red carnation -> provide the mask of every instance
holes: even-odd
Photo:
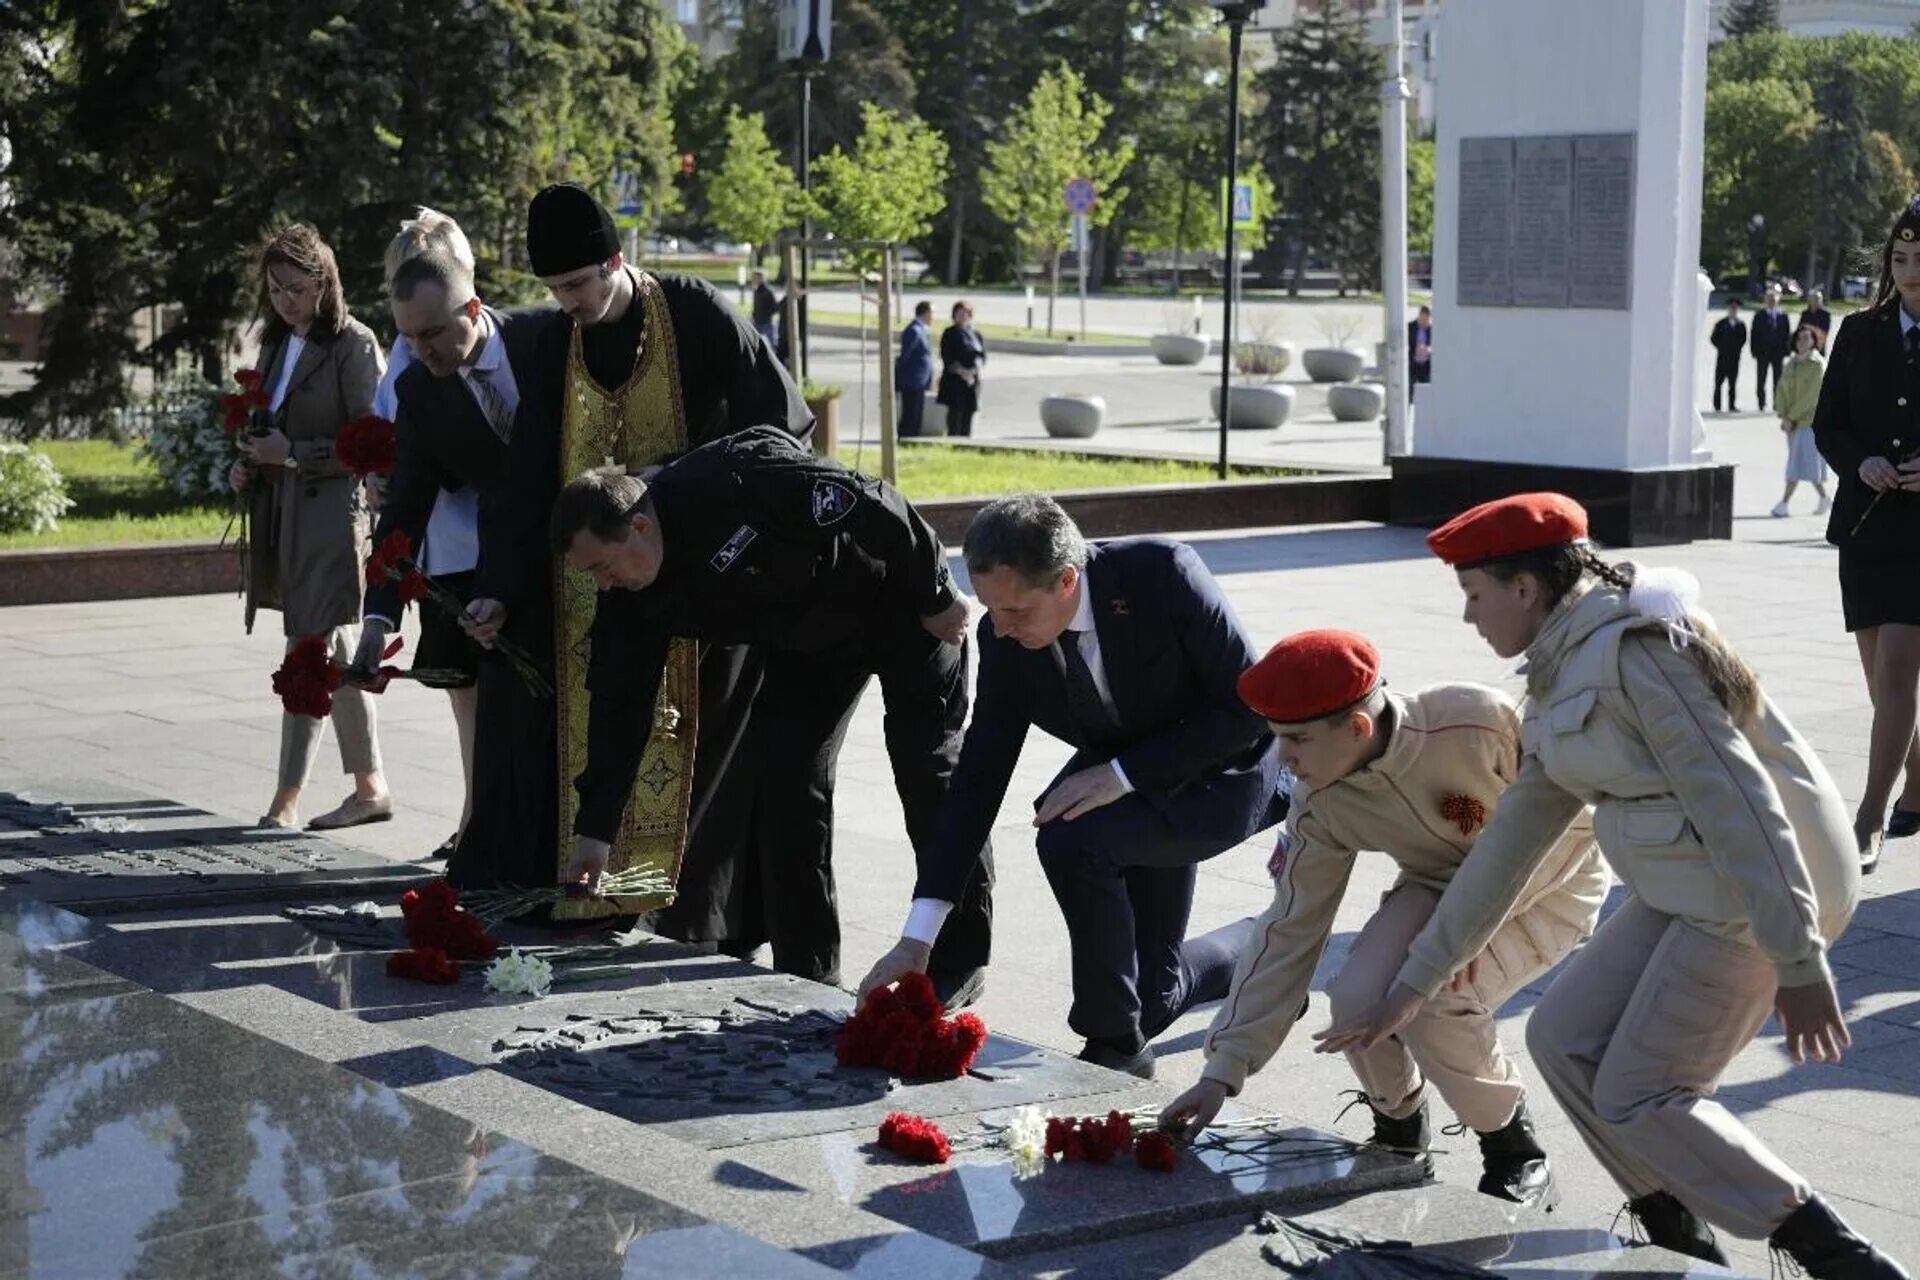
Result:
[[[908,1159],[931,1164],[945,1164],[951,1156],[951,1142],[937,1124],[919,1115],[897,1112],[888,1115],[879,1128],[879,1143],[885,1149]]]
[[[1103,1117],[1050,1117],[1048,1123],[1045,1149],[1047,1154],[1063,1160],[1104,1164],[1111,1161],[1113,1156],[1134,1150],[1134,1141],[1130,1119],[1116,1110]]]
[[[247,426],[250,415],[249,410],[242,396],[229,394],[220,396],[220,403],[223,411],[222,428],[225,434],[231,437]]]
[[[366,414],[348,421],[336,434],[333,447],[335,457],[357,476],[363,478],[371,474],[390,475],[395,461],[395,438],[393,422],[377,414]]]
[[[498,944],[477,917],[459,908],[457,892],[443,879],[437,879],[418,889],[407,890],[401,897],[401,906],[408,940],[415,948],[439,950],[456,959],[488,960],[498,949]]]
[[[263,374],[257,369],[245,368],[237,371],[234,376],[237,383],[247,392],[257,392],[261,390],[264,381]]]
[[[385,970],[389,976],[428,983],[445,985],[457,982],[460,975],[459,966],[442,950],[431,947],[417,947],[409,951],[392,953],[388,958]]]
[[[861,1009],[848,1019],[836,1043],[836,1058],[842,1066],[878,1067],[904,1079],[953,1079],[967,1072],[986,1041],[987,1029],[978,1017],[968,1013],[949,1020],[926,975],[911,974],[894,988],[872,992]]]
[[[1138,1139],[1134,1153],[1136,1164],[1142,1169],[1158,1172],[1172,1172],[1177,1162],[1177,1149],[1168,1134],[1158,1129],[1145,1134]]]
[[[330,715],[333,693],[340,687],[341,673],[331,662],[326,636],[316,635],[298,639],[272,678],[273,691],[281,697],[285,710],[290,714],[321,718]]]
[[[391,581],[397,582],[402,604],[419,600],[427,594],[428,584],[413,562],[411,540],[403,530],[395,529],[390,531],[368,558],[366,569],[366,581],[371,586],[382,586]]]

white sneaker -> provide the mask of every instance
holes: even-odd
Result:
[[[1773,507],[1771,511],[1771,516],[1775,518],[1783,518],[1789,516],[1789,508],[1787,502],[1783,501]]]
[[[1823,497],[1819,499],[1813,513],[1817,516],[1829,514],[1831,507],[1830,499]]]

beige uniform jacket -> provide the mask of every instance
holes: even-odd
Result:
[[[1358,851],[1384,851],[1400,865],[1400,878],[1442,891],[1442,903],[1459,891],[1458,871],[1476,859],[1476,840],[1520,768],[1520,719],[1511,701],[1496,689],[1470,684],[1447,684],[1392,698],[1394,721],[1388,748],[1378,760],[1324,788],[1296,788],[1275,880],[1275,896],[1238,961],[1232,988],[1207,1037],[1205,1075],[1236,1091],[1278,1051],[1294,1022],[1330,934]],[[1544,855],[1502,917],[1537,907],[1557,920],[1590,932],[1609,883],[1586,816],[1574,805],[1561,814]]]
[[[1825,951],[1850,920],[1859,889],[1858,858],[1844,801],[1817,756],[1769,701],[1744,733],[1714,694],[1698,660],[1664,622],[1631,611],[1623,591],[1600,585],[1571,596],[1558,607],[1526,654],[1529,697],[1524,724],[1525,755],[1518,775],[1451,892],[1411,948],[1399,980],[1424,994],[1433,992],[1483,946],[1530,884],[1552,836],[1584,803],[1593,805],[1595,833],[1616,875],[1649,907],[1693,924],[1711,935],[1757,947],[1774,963],[1783,986],[1809,985],[1829,977]]]

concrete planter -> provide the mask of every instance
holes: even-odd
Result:
[[[1085,439],[1095,435],[1104,420],[1105,402],[1101,396],[1057,395],[1044,398],[1039,409],[1042,423],[1049,436],[1057,438]]]
[[[1365,353],[1352,347],[1335,348],[1309,348],[1303,354],[1303,365],[1309,377],[1316,383],[1338,383],[1356,381],[1365,370]]]
[[[1276,378],[1287,371],[1292,365],[1295,353],[1294,344],[1285,341],[1275,342],[1254,341],[1235,343],[1234,360],[1237,371],[1244,375]]]
[[[1383,412],[1385,394],[1383,386],[1371,383],[1351,382],[1330,386],[1328,394],[1329,408],[1336,420],[1346,422],[1365,422],[1377,420]]]
[[[1208,336],[1177,333],[1155,334],[1150,340],[1151,351],[1162,365],[1195,365],[1206,359],[1211,352],[1211,340]]]
[[[1294,397],[1294,390],[1289,386],[1270,384],[1235,384],[1231,390],[1231,409],[1226,421],[1229,429],[1274,429],[1284,424],[1289,417]],[[1218,420],[1221,416],[1221,386],[1210,387],[1210,399],[1213,415]]]

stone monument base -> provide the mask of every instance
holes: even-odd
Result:
[[[1390,524],[1435,526],[1476,504],[1520,493],[1549,490],[1567,494],[1587,507],[1593,539],[1608,547],[1630,547],[1731,538],[1734,467],[1731,463],[1704,463],[1632,470],[1612,470],[1402,455],[1391,460]]]

